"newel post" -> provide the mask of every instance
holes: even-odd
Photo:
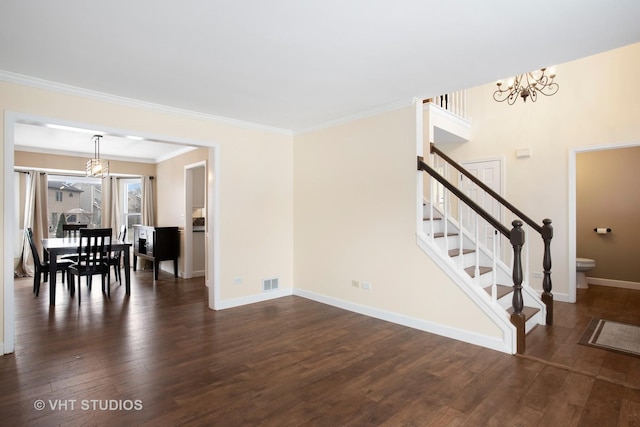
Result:
[[[517,333],[517,353],[524,353],[525,349],[525,317],[523,312],[524,304],[522,293],[523,272],[522,265],[522,248],[525,242],[525,233],[522,227],[523,223],[519,219],[512,222],[513,228],[510,234],[510,242],[513,248],[514,257],[513,258],[513,271],[512,276],[514,284],[513,285],[514,292],[513,293],[512,305],[513,311],[510,318],[512,324],[516,327]]]
[[[549,219],[543,219],[542,236],[544,243],[543,270],[544,275],[543,278],[543,292],[541,298],[546,306],[546,325],[553,325],[553,296],[552,291],[551,268],[552,265],[551,258],[550,244],[553,237],[553,228],[551,225],[552,221]]]

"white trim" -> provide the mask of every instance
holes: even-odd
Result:
[[[575,300],[573,301],[570,300],[570,295],[566,293],[556,293],[556,292],[552,290],[553,297],[555,302],[560,302],[573,303],[577,302]]]
[[[338,119],[332,120],[316,125],[296,130],[293,132],[293,136],[297,136],[349,123],[358,120],[384,113],[399,110],[413,105],[415,98],[409,98],[398,101],[389,103],[367,110],[342,117]]]
[[[28,86],[70,95],[78,96],[99,101],[150,111],[165,113],[178,116],[222,124],[240,128],[249,129],[290,136],[294,135],[291,130],[264,125],[188,110],[163,105],[105,93],[73,86],[0,70],[0,81]]]
[[[569,302],[576,303],[576,274],[577,232],[576,228],[577,220],[577,209],[576,205],[577,201],[577,184],[576,180],[577,166],[577,154],[584,152],[598,151],[622,148],[628,148],[640,146],[640,142],[629,142],[625,143],[621,143],[605,145],[597,145],[586,147],[569,148],[568,157],[568,204],[568,264]]]
[[[640,290],[640,282],[636,282],[619,280],[600,278],[587,277],[587,282],[591,285],[595,285],[611,287],[629,289],[636,290]]]
[[[371,307],[353,303],[313,292],[296,288],[293,292],[294,295],[298,296],[360,314],[438,335],[510,354],[512,354],[511,349],[500,339],[442,325],[408,316]]]
[[[437,144],[447,144],[464,142],[468,142],[471,137],[471,121],[463,118],[431,102],[423,104],[422,110],[428,115],[429,119],[428,137],[430,142]],[[436,128],[439,129],[438,138],[436,134]]]
[[[283,289],[265,292],[261,292],[260,294],[255,294],[247,296],[222,300],[216,300],[216,310],[220,310],[232,308],[246,305],[280,298],[294,295],[294,292],[292,288]]]
[[[4,301],[3,305],[4,319],[4,331],[2,354],[13,353],[15,349],[14,309],[14,273],[13,268],[14,264],[13,259],[14,248],[13,247],[14,239],[9,237],[15,235],[15,221],[13,209],[14,201],[14,152],[13,148],[14,134],[14,126],[17,121],[18,117],[15,113],[5,111],[4,124],[4,215],[4,235],[3,239],[4,261],[3,281],[4,283]]]
[[[220,269],[221,265],[220,260],[220,221],[220,203],[219,198],[220,190],[219,186],[220,166],[220,149],[211,147],[208,151],[207,166],[207,207],[205,223],[205,254],[206,262],[205,283],[209,291],[209,308],[213,310],[218,309],[218,303],[221,299],[220,294]]]

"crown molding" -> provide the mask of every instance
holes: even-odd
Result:
[[[350,115],[342,117],[338,119],[328,121],[321,124],[308,127],[296,130],[293,133],[294,136],[310,133],[333,127],[334,127],[358,120],[374,116],[380,114],[405,108],[413,105],[416,99],[413,97],[381,105],[374,108]]]
[[[97,91],[86,89],[33,77],[2,70],[0,70],[0,81],[32,87],[95,100],[134,108],[163,113],[225,125],[246,129],[266,132],[289,136],[294,136],[291,130],[253,123],[174,107],[119,96]]]

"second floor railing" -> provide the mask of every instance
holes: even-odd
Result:
[[[467,90],[460,90],[424,100],[425,103],[430,102],[464,119],[469,119],[467,107]]]

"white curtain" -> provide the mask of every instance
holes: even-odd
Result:
[[[24,220],[24,229],[31,228],[33,233],[33,239],[40,257],[43,257],[41,239],[49,237],[47,209],[48,174],[36,171],[32,171],[28,173],[26,190]],[[25,234],[23,242],[23,256],[22,258],[23,268],[26,274],[33,276],[35,272],[34,261],[28,241]]]
[[[112,175],[103,179],[102,184],[102,215],[101,226],[105,228],[112,228],[114,235],[116,235],[122,222],[122,210],[120,204],[120,180]]]
[[[141,178],[142,190],[142,225],[154,226],[155,224],[154,192],[153,185],[153,178],[148,176],[144,176]]]

